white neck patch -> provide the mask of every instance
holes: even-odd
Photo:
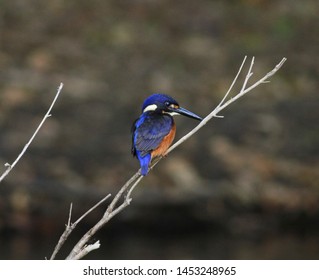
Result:
[[[148,111],[155,111],[157,109],[157,105],[155,104],[153,104],[148,106],[143,110],[143,114],[144,113]]]

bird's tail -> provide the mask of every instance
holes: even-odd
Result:
[[[148,173],[148,169],[151,159],[151,154],[148,154],[144,156],[143,157],[138,154],[140,153],[137,153],[137,156],[139,160],[141,168],[141,175],[146,176]]]
[[[146,165],[142,166],[141,167],[141,174],[144,176],[146,176],[148,172],[148,166]]]

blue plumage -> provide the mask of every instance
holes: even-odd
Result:
[[[149,164],[151,160],[151,151],[155,150],[160,144],[165,136],[169,133],[172,127],[174,122],[173,118],[169,115],[165,115],[159,114],[152,112],[144,112],[140,117],[135,123],[133,127],[134,131],[133,136],[133,155],[136,155],[140,162],[142,171],[141,173],[145,176],[147,173]]]
[[[200,120],[202,119],[193,113],[183,108],[181,108],[175,100],[169,96],[162,94],[153,94],[144,101],[142,108],[142,114],[134,123],[132,127],[132,154],[138,158],[141,168],[141,173],[143,176],[147,175],[150,162],[155,157],[164,155],[169,146],[173,140],[175,135],[175,124],[172,115],[180,114]]]

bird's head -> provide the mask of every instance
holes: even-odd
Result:
[[[172,116],[175,115],[182,115],[195,119],[202,121],[202,118],[186,109],[179,106],[178,102],[171,97],[170,96],[163,94],[157,93],[148,97],[144,102],[142,107],[142,111],[143,113],[151,111],[160,113],[161,114],[168,114]]]

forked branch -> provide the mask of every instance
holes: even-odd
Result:
[[[95,242],[94,244],[88,245],[89,241],[97,231],[103,227],[107,222],[129,205],[132,199],[131,196],[134,189],[144,177],[141,175],[139,170],[124,184],[109,205],[101,218],[78,242],[74,247],[66,259],[80,259],[93,250],[98,249],[100,245],[99,241]],[[249,80],[253,74],[252,70],[254,63],[254,56],[252,59],[250,64],[242,86],[240,92],[231,98],[228,98],[230,93],[237,81],[239,76],[242,71],[246,61],[247,57],[245,57],[229,89],[217,107],[210,112],[196,127],[169,148],[167,155],[193,135],[213,118],[218,117],[219,118],[223,116],[217,115],[225,108],[258,86],[268,81],[282,66],[285,62],[287,58],[284,58],[269,72],[263,77],[253,84],[247,87]],[[70,210],[69,218],[69,222],[57,245],[55,250],[50,259],[54,259],[56,255],[79,220],[73,224],[70,223],[71,216],[71,212]],[[111,195],[108,195],[94,206],[91,208],[95,208],[107,199]],[[158,158],[150,167],[152,169],[162,158]],[[79,219],[83,219],[91,211],[89,210]],[[122,199],[121,203],[118,202]]]

